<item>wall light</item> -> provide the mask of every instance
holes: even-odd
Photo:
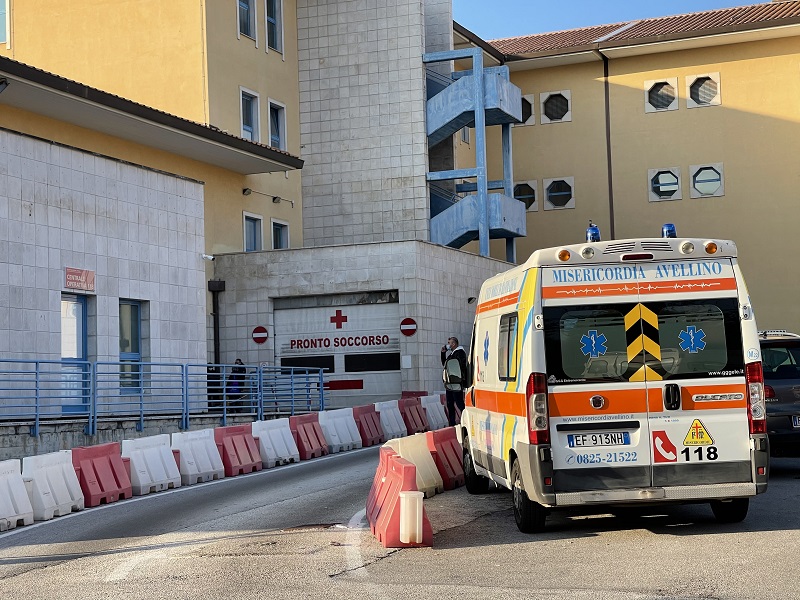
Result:
[[[477,298],[475,297],[468,297],[467,299],[467,303],[470,304],[474,304],[477,300]]]
[[[294,201],[289,199],[285,199],[278,196],[273,196],[272,201],[273,203],[277,204],[281,202],[281,201],[288,202],[290,203],[292,208],[294,208]]]
[[[0,93],[1,93],[9,86],[8,82],[6,78],[0,78]]]
[[[286,199],[279,196],[273,196],[269,194],[248,188],[242,188],[242,195],[248,196],[254,193],[266,196],[271,196],[273,203],[278,204],[283,201],[284,202],[289,202],[293,209],[295,204],[294,200]]]
[[[243,188],[242,190],[242,194],[246,196],[252,194],[253,190],[250,188]]]

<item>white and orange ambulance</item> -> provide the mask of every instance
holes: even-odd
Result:
[[[471,343],[464,409],[458,435],[463,447],[466,487],[470,493],[486,492],[490,480],[512,490],[515,521],[522,532],[542,531],[548,510],[555,507],[663,502],[708,502],[720,522],[738,522],[746,517],[750,497],[767,490],[769,462],[760,349],[752,306],[737,262],[736,245],[728,240],[677,238],[673,226],[664,226],[665,237],[601,242],[597,228],[591,225],[585,243],[536,251],[525,263],[487,280],[481,288]]]

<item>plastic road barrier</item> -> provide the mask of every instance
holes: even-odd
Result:
[[[399,409],[398,400],[390,401],[379,402],[374,404],[376,410],[379,414],[380,422],[384,432],[386,440],[408,436],[408,432]]]
[[[352,445],[348,442],[349,438],[349,434],[346,429],[346,424],[344,428],[344,439],[340,434],[342,433],[340,428],[337,429],[336,422],[338,420],[327,411],[322,411],[318,413],[318,420],[326,442],[329,448],[330,453],[337,453],[343,451],[352,449]]]
[[[376,412],[375,405],[369,405],[356,407],[352,408],[354,419],[357,424],[358,432],[360,436],[361,444],[365,447],[381,444],[385,441],[385,434],[380,419],[380,415]]]
[[[77,447],[72,449],[72,459],[84,497],[86,507],[93,507],[105,503],[110,503],[122,499],[126,499],[132,497],[132,488],[129,476],[121,455],[120,445],[117,441],[100,445],[85,447]]]
[[[428,431],[430,428],[427,418],[422,408],[420,400],[417,396],[413,398],[404,398],[398,401],[398,406],[407,430],[408,435]]]
[[[352,447],[354,449],[362,448],[363,444],[358,426],[355,420],[354,412],[352,407],[349,407],[330,412],[335,413],[340,413],[344,416],[343,421],[347,428]],[[374,405],[369,405],[370,407],[374,409]]]
[[[319,413],[319,421],[329,446],[331,446],[331,452],[344,451],[362,447],[362,442],[361,437],[355,422],[352,408],[345,408],[331,411],[323,411]],[[333,448],[334,443],[339,446],[339,451]]]
[[[173,433],[171,437],[171,446],[173,450],[179,450],[179,465],[182,485],[189,485],[223,478],[225,476],[223,463],[215,441],[213,428],[190,432],[181,432]]]
[[[278,465],[294,462],[299,462],[300,458],[297,446],[290,429],[288,417],[264,421],[257,421],[252,423],[252,432],[257,440],[263,465],[268,469]]]
[[[392,448],[403,458],[414,464],[416,468],[416,482],[417,490],[423,492],[427,499],[444,490],[444,484],[428,446],[425,433],[388,441],[386,445]]]
[[[34,519],[38,521],[49,520],[57,516],[61,516],[84,509],[84,497],[72,461],[72,450],[68,450],[41,455],[22,458],[22,475],[28,489],[34,513]]]
[[[289,417],[290,428],[293,436],[297,444],[299,455],[301,460],[305,460],[329,454],[329,449],[326,440],[319,423],[317,413],[311,413],[309,414]]]
[[[442,478],[445,490],[451,490],[464,484],[464,478],[462,449],[458,442],[455,427],[447,427],[439,430],[425,433],[427,444],[436,465],[438,471]]]
[[[426,514],[420,493],[416,488],[416,469],[413,464],[397,455],[394,451],[385,446],[380,449],[379,465],[368,497],[367,508],[367,516],[372,532],[385,548],[395,548],[417,546],[432,546],[433,542],[432,528]]]
[[[130,458],[130,473],[133,494],[138,496],[181,486],[181,475],[170,445],[170,438],[168,433],[154,436],[122,441],[122,456]]]
[[[230,477],[262,470],[263,467],[258,445],[252,434],[252,429],[250,424],[221,427],[214,429],[215,441],[221,455],[226,477]]]
[[[28,525],[34,523],[34,511],[21,474],[20,461],[15,459],[0,462],[0,532],[15,528],[19,525]]]
[[[420,398],[421,405],[425,411],[431,430],[436,430],[444,428],[448,426],[448,420],[439,395],[429,395]]]

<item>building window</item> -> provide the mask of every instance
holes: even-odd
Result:
[[[249,37],[255,39],[254,21],[255,17],[255,8],[254,4],[255,0],[238,0],[238,11],[239,33]]]
[[[528,181],[515,184],[513,191],[513,197],[518,200],[524,203],[528,212],[534,212],[538,210],[536,191],[537,187],[537,182],[535,181]]]
[[[7,22],[7,13],[8,9],[7,6],[8,0],[0,0],[0,43],[4,43],[8,41]]]
[[[516,348],[517,346],[517,313],[501,315],[500,323],[498,351],[499,352],[498,371],[498,376],[501,381],[511,381],[516,380],[517,374],[516,368],[517,364]]]
[[[678,109],[677,91],[678,85],[678,78],[670,78],[668,79],[645,81],[645,113],[669,111]]]
[[[555,179],[545,179],[543,185],[545,192],[545,210],[554,210],[575,208],[574,189],[574,177],[564,177]]]
[[[461,130],[461,141],[464,143],[469,144],[470,142],[470,134],[469,127],[463,127]]]
[[[288,224],[274,220],[272,220],[272,249],[282,249],[289,248],[289,231]]]
[[[521,122],[513,125],[517,127],[521,126],[534,125],[535,123],[535,116],[533,107],[535,102],[534,94],[523,95],[521,101],[522,106],[521,117]]]
[[[141,303],[133,300],[120,300],[119,307],[119,349],[120,371],[120,386],[124,392],[137,393],[142,389],[142,376],[141,363],[142,359],[141,344]]]
[[[283,150],[286,150],[286,131],[285,108],[277,103],[271,101],[269,109],[270,119],[270,146]]]
[[[548,92],[540,94],[541,124],[563,122],[568,122],[572,120],[571,109],[571,92],[568,90]]]
[[[259,141],[258,110],[258,96],[249,92],[241,91],[241,109],[242,137],[255,142]]]
[[[690,166],[691,188],[691,197],[694,198],[724,196],[724,173],[722,163],[713,163],[705,165],[696,165]]]
[[[268,47],[282,53],[282,27],[281,0],[266,0],[267,28]]]
[[[245,252],[259,251],[263,249],[262,236],[262,219],[260,216],[247,213],[244,213],[244,248]]]
[[[721,105],[720,78],[719,73],[709,73],[707,74],[691,76],[686,77],[687,95],[687,108]]]
[[[61,357],[63,377],[61,395],[61,412],[67,414],[87,414],[91,387],[87,348],[88,332],[88,321],[87,300],[85,296],[70,294],[61,294]]]
[[[680,170],[677,166],[672,168],[654,169],[648,170],[648,179],[649,201],[653,202],[673,200],[678,200],[682,199],[681,189]]]

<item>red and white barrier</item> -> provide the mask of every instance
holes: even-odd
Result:
[[[34,514],[32,505],[22,477],[19,459],[0,461],[0,532],[15,528],[19,525],[31,525],[34,521]]]
[[[379,415],[380,421],[386,440],[403,437],[409,435],[399,408],[398,401],[394,400],[375,403],[374,406]]]
[[[190,485],[224,478],[225,474],[224,466],[215,441],[213,428],[189,432],[176,432],[171,435],[171,449],[179,451],[179,467],[182,485]]]
[[[386,439],[384,431],[380,420],[380,416],[375,409],[375,405],[370,405],[355,407],[351,409],[356,423],[361,443],[360,447],[364,446],[367,447],[383,443]]]
[[[121,455],[120,446],[118,441],[94,446],[72,448],[72,460],[84,497],[85,507],[93,507],[105,503],[111,503],[121,499],[126,499],[132,497],[132,488],[128,472]]]
[[[264,421],[257,421],[252,423],[252,432],[257,440],[263,465],[268,469],[278,465],[294,462],[299,462],[300,458],[297,446],[290,429],[288,417]]]
[[[252,434],[251,424],[233,426],[219,427],[214,430],[214,437],[221,456],[226,478],[262,470],[263,467],[258,445]]]
[[[173,488],[181,487],[181,475],[170,445],[170,434],[152,436],[122,441],[122,456],[130,459],[130,474],[133,494],[138,496]]]
[[[317,412],[309,414],[289,417],[289,422],[291,431],[297,445],[299,454],[301,460],[305,460],[329,454],[329,449],[325,437],[319,424]]]
[[[390,447],[403,458],[415,465],[416,469],[416,480],[417,490],[423,492],[427,499],[444,490],[444,484],[428,446],[426,435],[422,433],[407,437],[388,441],[385,445]]]
[[[421,404],[425,412],[431,430],[435,430],[444,428],[448,426],[448,420],[439,395],[428,395],[420,398]]]
[[[408,436],[417,433],[422,433],[429,430],[430,428],[427,418],[418,397],[404,398],[398,401],[398,406],[407,430]]]
[[[61,516],[84,509],[84,497],[72,461],[72,450],[67,450],[35,456],[24,457],[22,461],[22,475],[30,496],[36,521],[50,520],[56,516]]]
[[[427,445],[439,473],[443,479],[444,490],[451,490],[464,484],[463,458],[462,449],[457,440],[455,427],[448,427],[426,433]]]

